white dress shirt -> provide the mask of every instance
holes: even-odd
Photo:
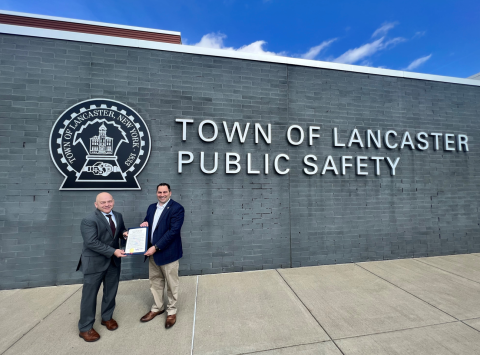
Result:
[[[102,210],[101,212],[105,217],[109,225],[109,218],[107,216],[108,214],[112,216],[111,217],[115,225],[116,228],[117,225],[116,220],[112,210],[111,212],[107,214],[108,213],[104,213]]]
[[[165,206],[169,203],[170,199],[163,205],[163,206],[158,203],[157,202],[157,206],[154,217],[153,224],[151,227],[151,242],[153,245],[153,236],[154,232],[162,213],[163,213]]]

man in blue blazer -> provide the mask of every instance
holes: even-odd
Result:
[[[176,304],[178,296],[179,276],[178,278],[179,260],[183,254],[180,231],[184,220],[184,208],[178,203],[171,199],[171,190],[169,184],[163,182],[157,186],[157,191],[156,191],[158,202],[150,205],[143,223],[139,226],[144,227],[149,227],[149,248],[145,254],[145,259],[149,258],[149,272],[150,288],[154,298],[154,302],[150,311],[141,318],[141,322],[147,322],[151,320],[155,317],[165,312],[165,308],[163,300],[164,289],[166,284],[168,300],[167,309],[167,316],[165,327],[170,328],[175,324],[177,311]]]

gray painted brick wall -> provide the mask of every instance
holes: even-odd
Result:
[[[469,86],[205,56],[8,35],[0,35],[0,289],[80,283],[83,275],[75,270],[83,244],[79,228],[81,219],[94,208],[95,191],[58,191],[63,178],[51,160],[48,145],[51,127],[63,111],[74,104],[92,98],[107,98],[125,103],[137,111],[148,125],[152,139],[152,152],[148,163],[138,178],[142,191],[113,191],[117,211],[123,213],[127,227],[135,227],[143,220],[148,204],[155,202],[155,185],[162,181],[171,183],[174,198],[186,208],[186,217],[182,232],[184,255],[181,261],[181,275],[189,275],[475,252],[479,252],[479,138],[480,88]],[[340,139],[345,142],[355,127],[363,136],[366,129],[394,130],[398,133],[436,132],[468,135],[470,152],[402,150],[350,147],[332,147],[332,130],[338,127]],[[320,170],[327,155],[332,155],[338,169],[341,155],[401,157],[396,176],[390,176],[387,164],[383,162],[380,176],[374,175],[373,162],[368,162],[368,176],[356,176],[352,167],[345,176],[331,173],[308,176],[303,173],[303,156],[314,153]],[[314,145],[291,146],[286,142],[286,129],[296,123],[307,132],[310,125],[322,126]],[[251,123],[247,141],[227,143],[221,121]],[[133,256],[122,262],[122,279],[146,278],[149,274],[141,256]],[[219,125],[219,137],[212,143],[202,142],[196,132],[200,120],[211,119]],[[253,143],[253,123],[272,124],[272,145]],[[270,174],[252,175],[246,174],[246,153],[252,153],[254,167],[263,168],[263,154],[270,154]],[[241,155],[242,172],[235,175],[225,175],[225,152],[235,152]],[[219,170],[213,175],[202,174],[199,165],[201,150],[207,154],[207,167],[213,166],[213,152],[219,152]],[[195,162],[185,166],[183,174],[177,174],[177,154],[180,149],[195,152]],[[273,169],[273,157],[281,153],[288,154],[291,160],[280,165],[291,168],[288,175],[278,175]],[[187,127],[187,142],[182,142],[182,125],[174,122],[176,118],[193,118],[196,123]]]

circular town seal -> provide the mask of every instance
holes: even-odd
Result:
[[[59,190],[141,190],[136,177],[141,172],[148,160],[151,148],[151,142],[149,130],[142,118],[137,112],[128,106],[117,101],[106,99],[91,99],[76,104],[62,113],[53,126],[50,136],[50,154],[57,168],[66,178]]]

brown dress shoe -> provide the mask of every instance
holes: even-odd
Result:
[[[92,328],[91,329],[85,332],[81,332],[79,333],[79,337],[83,338],[86,342],[94,342],[100,339],[100,335]]]
[[[165,310],[161,310],[163,311],[155,312],[149,311],[148,313],[143,316],[140,320],[142,322],[146,322],[150,321],[158,315],[164,314]]]
[[[171,328],[176,322],[176,314],[171,315],[167,316],[165,326],[166,329]]]
[[[109,331],[113,331],[117,329],[118,328],[118,324],[113,318],[107,321],[102,320],[101,323],[102,325],[106,326],[106,327]]]

